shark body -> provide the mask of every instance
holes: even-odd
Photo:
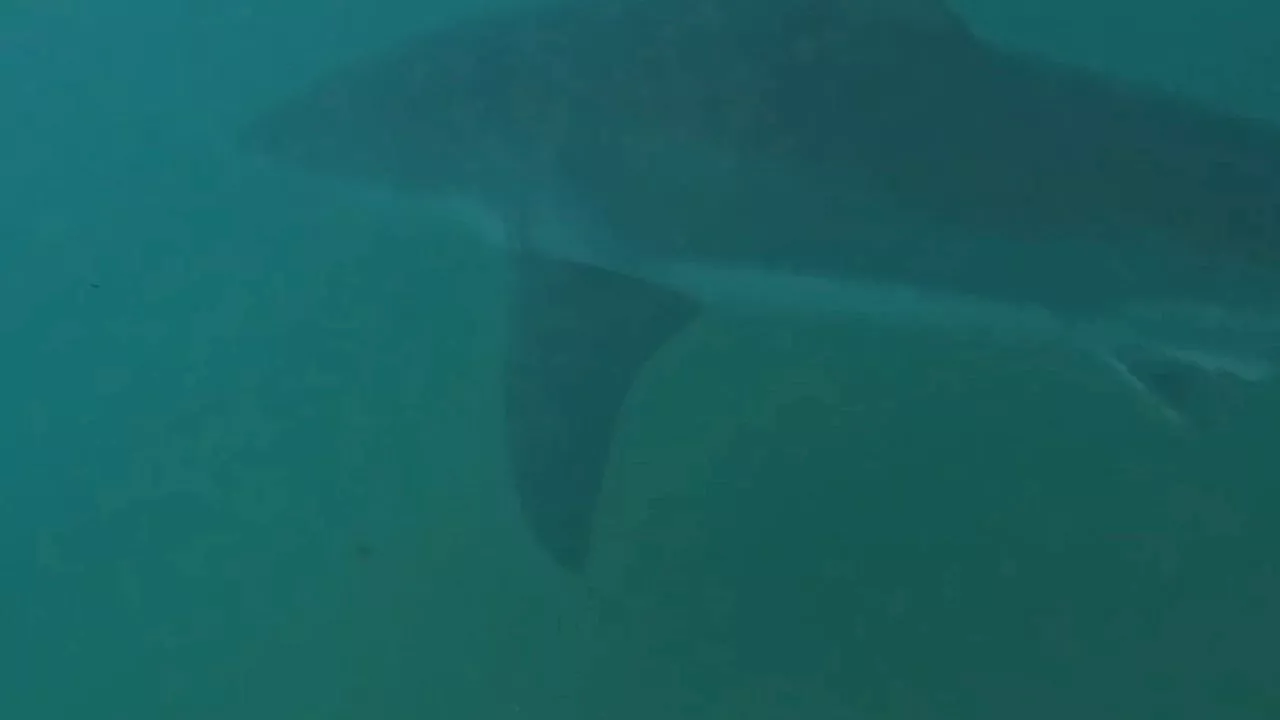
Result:
[[[491,220],[488,238],[508,248],[514,269],[505,375],[507,447],[511,474],[534,537],[561,566],[581,571],[589,556],[592,519],[606,469],[615,422],[634,378],[657,349],[708,306],[981,329],[1016,338],[1044,338],[1087,349],[1176,421],[1194,419],[1194,389],[1220,376],[1262,382],[1280,365],[1280,129],[1223,114],[1184,99],[994,46],[978,38],[939,0],[577,0],[477,19],[437,30],[405,48],[329,77],[259,119],[245,133],[245,144],[286,164],[430,195],[463,199]]]

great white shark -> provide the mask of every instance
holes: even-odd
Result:
[[[408,46],[330,76],[251,123],[242,137],[246,146],[288,165],[453,201],[487,220],[481,237],[504,246],[514,267],[504,374],[508,467],[533,536],[559,565],[583,569],[616,421],[633,381],[655,351],[709,307],[957,328],[1083,349],[1175,422],[1195,421],[1198,391],[1224,379],[1264,382],[1280,365],[1280,129],[1169,94],[996,45],[977,37],[942,0],[569,0],[471,19],[436,29]]]

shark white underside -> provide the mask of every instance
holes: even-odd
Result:
[[[1258,384],[1276,376],[1277,366],[1271,358],[1209,341],[1235,335],[1280,334],[1280,317],[1261,317],[1222,307],[1156,299],[1115,308],[1111,314],[1088,318],[1071,318],[1034,303],[1018,304],[869,278],[834,278],[777,271],[768,267],[681,259],[644,261],[610,256],[581,232],[582,222],[557,204],[535,213],[542,220],[531,234],[540,252],[554,258],[594,266],[673,290],[709,308],[761,317],[871,323],[982,339],[1007,345],[1057,345],[1096,360],[1169,420],[1180,424],[1198,421],[1185,393],[1187,385],[1224,380]],[[512,216],[474,197],[453,194],[440,200],[445,211],[465,224],[488,245],[511,252],[517,243],[506,219]]]
[[[1222,353],[1216,349],[1177,344],[1175,340],[1143,331],[1142,322],[1151,312],[1151,306],[1139,313],[1136,308],[1119,308],[1117,314],[1090,322],[1072,321],[1038,305],[1018,305],[888,282],[825,278],[775,272],[765,268],[716,266],[689,262],[678,262],[643,269],[641,279],[675,289],[713,307],[770,315],[785,315],[812,318],[840,318],[988,338],[1001,343],[1057,343],[1101,359],[1169,419],[1180,423],[1193,420],[1183,398],[1172,396],[1173,389],[1153,385],[1150,362],[1197,373],[1209,378],[1229,378],[1258,383],[1273,376],[1276,368],[1263,357]],[[1205,315],[1224,316],[1221,308],[1203,308]]]

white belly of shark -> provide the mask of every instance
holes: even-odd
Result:
[[[707,307],[759,316],[826,321],[852,320],[986,339],[1011,345],[1055,345],[1083,352],[1113,371],[1170,419],[1183,423],[1198,412],[1190,406],[1189,389],[1223,377],[1255,384],[1275,376],[1280,349],[1280,313],[1261,317],[1215,306],[1202,306],[1156,299],[1135,306],[1117,307],[1112,315],[1086,318],[1066,317],[1038,304],[1023,304],[869,278],[828,277],[775,270],[766,267],[685,260],[641,260],[619,257],[592,244],[590,226],[571,213],[567,222],[558,207],[535,213],[533,231],[525,236],[537,252],[635,277],[693,298]],[[515,249],[507,217],[469,196],[450,196],[442,207],[472,228],[485,243],[509,251]]]
[[[1178,423],[1189,421],[1189,384],[1199,376],[1209,379],[1227,377],[1248,382],[1261,382],[1275,375],[1276,367],[1270,356],[1181,339],[1177,335],[1219,335],[1235,329],[1254,337],[1260,329],[1280,339],[1280,326],[1272,318],[1263,329],[1255,317],[1240,317],[1215,307],[1164,306],[1159,303],[1122,309],[1114,316],[1085,321],[1064,318],[1041,306],[1009,303],[895,283],[807,276],[753,268],[691,263],[672,263],[645,269],[640,275],[649,281],[675,289],[709,305],[766,315],[779,314],[809,318],[848,317],[866,321],[964,334],[976,333],[999,341],[1021,343],[1058,343],[1065,347],[1081,349],[1105,363],[1170,419]],[[1166,333],[1170,325],[1179,325],[1183,333]]]
[[[643,270],[640,274],[649,281],[672,288],[697,299],[709,306],[743,310],[757,314],[773,314],[815,318],[848,317],[885,324],[924,327],[938,330],[987,331],[1011,339],[1066,339],[1070,332],[1069,326],[1048,310],[1032,305],[1021,305],[992,301],[965,295],[933,291],[906,284],[842,278],[838,279],[779,272],[761,268],[722,266],[694,263],[672,263]]]

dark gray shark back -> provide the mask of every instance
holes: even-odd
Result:
[[[642,127],[659,121],[658,115],[679,112],[686,123],[696,114],[690,104],[704,107],[703,117],[720,118],[710,105],[738,101],[759,87],[730,87],[731,75],[751,83],[759,82],[762,58],[751,58],[747,49],[768,47],[764,37],[749,41],[743,33],[760,33],[766,26],[740,17],[751,7],[758,16],[766,4],[756,0],[733,3],[722,0],[574,0],[473,19],[429,33],[407,47],[330,76],[256,122],[244,133],[245,145],[303,168],[418,190],[455,189],[460,177],[503,174],[510,162],[529,162],[531,158],[509,156],[538,152],[552,162],[563,148],[582,140],[572,134],[595,122],[602,133],[618,127]],[[821,5],[829,3],[799,0],[800,4]]]
[[[338,74],[257,123],[247,136],[258,149],[300,166],[420,190],[452,190],[552,167],[584,186],[609,187],[604,160],[652,140],[710,144],[749,156],[774,155],[824,182],[873,181],[921,214],[1013,235],[1086,224],[1161,226],[1171,239],[1195,242],[1214,236],[1252,259],[1277,254],[1280,135],[1261,123],[1225,117],[1188,102],[1041,60],[1013,55],[979,42],[935,0],[614,0],[598,3],[574,1],[474,20],[429,34],[408,48]]]

